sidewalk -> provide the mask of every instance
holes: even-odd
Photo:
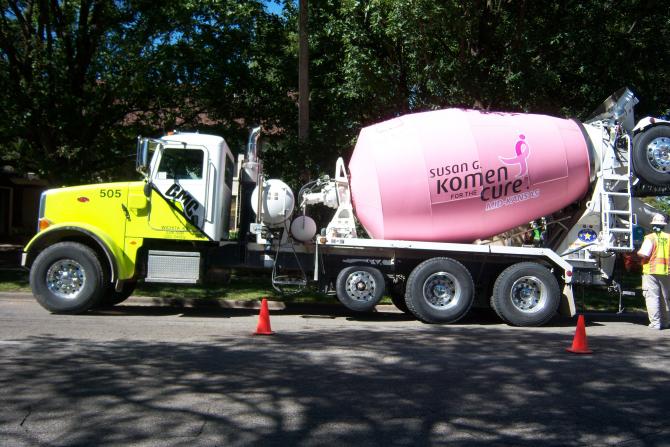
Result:
[[[235,300],[220,298],[169,298],[142,296],[133,296],[117,306],[143,306],[166,307],[174,307],[210,309],[241,309],[256,310],[260,309],[261,300]],[[329,309],[329,312],[338,313],[348,313],[348,310],[333,299],[334,303],[300,303],[268,300],[268,306],[269,310],[276,311],[286,310],[288,307],[292,310],[321,308],[322,309]],[[0,292],[0,299],[19,299],[34,300],[33,294],[26,292]],[[376,312],[400,312],[395,306],[383,304],[376,306]]]
[[[195,307],[203,308],[207,307],[212,308],[241,309],[260,309],[260,300],[231,300],[211,298],[204,299],[176,298],[168,298],[141,296],[132,296],[119,305],[144,306],[166,306],[196,308]],[[29,292],[0,292],[0,299],[21,299],[34,300],[33,295]],[[277,301],[268,301],[268,305],[271,310],[283,310],[286,306],[285,302]]]

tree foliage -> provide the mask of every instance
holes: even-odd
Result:
[[[173,128],[194,129],[223,134],[233,148],[242,148],[247,126],[260,122],[270,132],[265,164],[272,174],[294,180],[332,171],[336,156],[349,156],[360,127],[401,114],[444,107],[462,107],[542,113],[583,118],[615,89],[628,84],[641,100],[637,115],[667,113],[670,108],[670,84],[665,82],[670,61],[670,3],[657,1],[581,2],[570,0],[547,2],[496,0],[322,0],[310,2],[309,20],[310,38],[311,136],[308,144],[297,143],[297,4],[284,0],[282,14],[271,14],[261,0],[219,0],[151,2],[147,0],[0,0],[0,81],[5,88],[0,109],[1,158],[21,170],[37,172],[55,182],[68,183],[131,176],[134,135],[158,135]]]
[[[151,1],[82,0],[78,2],[51,0],[2,0],[0,23],[0,78],[6,87],[0,114],[3,160],[14,163],[21,171],[35,171],[55,182],[76,183],[86,180],[113,178],[129,172],[134,153],[133,139],[138,133],[157,134],[176,127],[195,128],[216,125],[219,131],[240,127],[232,123],[237,119],[277,121],[270,101],[260,104],[269,97],[276,97],[277,84],[264,83],[254,72],[263,69],[264,53],[281,44],[284,28],[281,20],[266,13],[260,1],[163,1],[159,8]]]

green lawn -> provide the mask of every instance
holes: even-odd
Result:
[[[264,298],[297,302],[336,302],[335,297],[309,290],[284,298],[272,288],[269,276],[265,275],[253,276],[246,276],[233,277],[228,284],[197,286],[148,283],[140,283],[133,295],[167,298],[211,299],[254,300]],[[618,307],[618,296],[599,289],[576,287],[574,293],[576,302],[579,311],[616,311]],[[18,270],[0,270],[0,292],[30,292],[27,271]],[[633,310],[644,311],[645,307],[640,288],[640,275],[630,275],[623,278],[622,282],[626,290],[636,290],[636,297],[624,296],[624,307],[629,311]],[[390,304],[391,300],[387,297],[381,301],[385,304]]]
[[[19,269],[13,270],[0,270],[0,292],[28,292],[30,291],[27,272]]]
[[[228,284],[194,285],[147,283],[140,283],[133,294],[137,296],[146,296],[164,298],[214,299],[247,300],[257,300],[262,298],[275,299],[282,299],[279,293],[272,288],[269,276],[265,275],[251,276],[233,277]],[[0,270],[0,292],[30,292],[27,272],[17,269],[15,270]],[[307,290],[297,294],[292,294],[283,299],[292,302],[334,302],[335,298],[313,291]]]

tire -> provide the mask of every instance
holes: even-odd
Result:
[[[657,186],[661,186],[670,184],[670,126],[657,126],[644,131],[633,138],[633,165],[635,173],[647,182]]]
[[[452,323],[457,321],[467,314],[471,307],[474,300],[474,284],[469,271],[458,261],[448,258],[432,258],[421,263],[412,271],[407,280],[405,301],[410,312],[420,320],[427,323]]]
[[[338,300],[346,307],[351,310],[359,312],[366,312],[371,311],[383,296],[385,289],[385,279],[383,274],[376,268],[365,266],[353,266],[342,269],[338,275],[336,282],[336,291]]]
[[[392,302],[398,309],[404,313],[409,314],[410,312],[407,306],[405,299],[405,281],[398,281],[391,284],[389,288],[388,293],[390,297]]]
[[[136,281],[127,281],[123,283],[122,291],[116,291],[113,284],[109,285],[109,286],[105,294],[100,301],[97,307],[111,307],[121,303],[126,300],[131,296],[135,289],[136,285]]]
[[[495,282],[491,299],[491,306],[501,319],[507,323],[516,326],[541,326],[553,318],[557,311],[560,303],[561,292],[557,279],[548,269],[541,265],[533,262],[522,262],[513,265],[504,270],[498,277]]]
[[[36,299],[44,308],[54,313],[65,313],[74,314],[84,312],[97,304],[103,296],[105,289],[103,279],[104,275],[101,264],[95,252],[85,245],[73,242],[61,242],[49,247],[39,254],[32,265],[29,276],[31,288]]]

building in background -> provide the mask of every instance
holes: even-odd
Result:
[[[47,187],[47,183],[33,174],[23,176],[16,174],[11,166],[2,166],[0,170],[0,242],[23,243],[29,239],[36,231],[36,224],[38,216],[40,195]]]

